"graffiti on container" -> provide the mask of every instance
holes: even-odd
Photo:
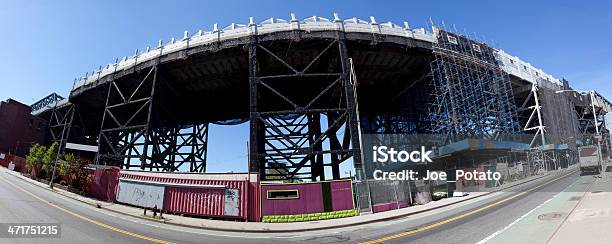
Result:
[[[229,216],[239,216],[239,190],[237,189],[225,189],[224,208],[224,215]]]
[[[146,192],[145,190],[136,188],[134,190],[132,198],[133,198],[135,202],[140,202],[145,203],[151,200],[155,201],[159,201],[160,200],[160,196],[158,195],[154,195],[150,192]]]
[[[164,187],[162,186],[146,184],[129,182],[124,181],[120,181],[119,186],[117,199],[119,202],[126,203],[137,206],[152,208],[156,206],[163,206]]]

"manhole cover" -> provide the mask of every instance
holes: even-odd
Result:
[[[543,214],[538,216],[538,219],[544,221],[548,221],[552,220],[561,219],[565,214],[566,213],[558,212],[551,212],[553,213],[549,213]]]
[[[594,191],[592,192],[591,193],[595,194],[603,192],[601,191]]]
[[[581,199],[581,197],[579,196],[576,196],[572,197],[568,200],[571,201],[577,201]]]

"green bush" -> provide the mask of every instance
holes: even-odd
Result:
[[[43,169],[48,172],[51,172],[53,167],[53,163],[55,162],[57,153],[58,153],[58,144],[59,143],[55,142],[50,146],[51,147],[45,148],[42,159],[43,163]]]
[[[30,149],[28,154],[26,157],[26,166],[29,171],[30,171],[34,170],[35,172],[40,173],[40,171],[43,167],[44,163],[43,162],[45,154],[47,150],[44,146],[37,144],[33,144]]]
[[[263,222],[272,223],[298,222],[308,221],[323,220],[329,219],[349,217],[353,216],[357,216],[359,213],[358,209],[352,209],[348,210],[344,210],[331,212],[317,213],[306,214],[286,215],[275,215],[263,216],[262,220]]]

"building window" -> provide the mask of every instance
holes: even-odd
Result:
[[[447,35],[447,38],[449,42],[454,44],[458,44],[457,38],[453,36]]]
[[[511,64],[514,64],[514,60],[511,59],[509,60]]]
[[[473,49],[477,52],[481,52],[481,47],[480,46],[476,44],[472,44]]]
[[[292,199],[298,199],[299,197],[299,190],[270,190],[266,191],[267,199],[272,200]]]

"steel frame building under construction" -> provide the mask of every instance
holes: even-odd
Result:
[[[331,19],[314,16],[299,21],[293,14],[289,20],[270,18],[260,23],[232,24],[224,28],[214,27],[212,31],[185,32],[183,37],[135,53],[76,79],[69,97],[64,99],[54,93],[32,105],[35,114],[49,121],[50,140],[59,142],[62,150],[93,149],[92,157],[97,164],[112,165],[135,170],[205,172],[209,139],[208,128],[210,124],[227,125],[249,122],[249,171],[259,173],[260,179],[302,179],[316,181],[341,178],[340,164],[352,161],[360,178],[370,173],[362,135],[404,135],[403,140],[413,135],[426,134],[436,137],[430,143],[438,148],[469,139],[522,142],[525,156],[542,168],[559,167],[558,162],[573,160],[577,145],[592,143],[594,139],[604,137],[602,150],[609,148],[603,115],[612,110],[612,104],[596,92],[572,92],[568,81],[557,79],[526,62],[466,35],[445,30],[443,26],[434,25],[431,31],[388,23],[379,23],[373,17],[368,21],[356,18],[342,20],[336,15]]]

